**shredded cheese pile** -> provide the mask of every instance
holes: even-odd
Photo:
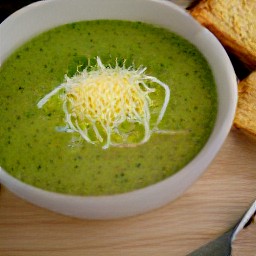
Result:
[[[77,74],[70,78],[66,74],[65,82],[57,87],[38,102],[38,108],[42,108],[45,103],[54,95],[63,89],[63,92],[59,95],[63,101],[63,110],[65,114],[65,121],[67,125],[65,131],[79,133],[83,139],[90,143],[94,144],[98,142],[103,143],[103,148],[105,149],[111,146],[133,146],[142,144],[148,141],[153,132],[157,131],[157,126],[162,119],[166,110],[170,96],[170,90],[168,86],[154,77],[145,75],[146,68],[142,68],[134,69],[133,67],[125,68],[125,64],[121,67],[116,64],[115,68],[104,65],[99,57],[97,57],[97,63],[94,69],[90,69],[85,68],[82,72],[77,72]],[[144,129],[144,137],[138,142],[132,144],[125,142],[125,136],[123,136],[123,141],[119,143],[112,141],[112,134],[121,134],[119,127],[123,122],[136,123],[143,125]],[[149,82],[156,83],[164,88],[165,92],[165,99],[155,125],[151,129],[150,122],[151,115],[150,108],[152,101],[149,94],[155,92],[155,88],[151,88],[146,84]],[[91,135],[90,130],[93,130],[94,136]]]

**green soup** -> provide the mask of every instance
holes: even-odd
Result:
[[[4,62],[0,70],[0,118],[1,122],[0,131],[0,165],[13,176],[27,183],[46,190],[70,194],[83,195],[101,195],[121,193],[141,188],[165,179],[178,171],[196,156],[205,144],[213,128],[217,111],[217,101],[216,88],[212,73],[206,61],[200,52],[191,44],[179,36],[164,29],[139,22],[118,21],[110,20],[100,20],[98,21],[87,21],[69,24],[58,27],[39,35],[23,45]],[[73,146],[72,141],[74,134],[56,131],[57,126],[63,125],[63,114],[60,109],[50,105],[45,109],[38,109],[37,104],[40,99],[58,85],[62,83],[65,75],[74,72],[74,68],[82,64],[84,58],[91,58],[99,55],[103,60],[124,59],[128,62],[147,67],[146,73],[156,77],[170,86],[171,93],[170,100],[165,114],[159,126],[162,130],[182,131],[172,134],[153,134],[148,142],[140,146],[128,148],[111,147],[105,150],[100,145],[92,145],[84,141]]]

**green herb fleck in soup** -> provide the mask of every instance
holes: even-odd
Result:
[[[37,36],[18,49],[2,64],[0,71],[0,116],[1,120],[0,133],[0,165],[13,176],[29,184],[51,191],[80,195],[103,195],[127,192],[153,184],[174,174],[195,157],[205,144],[213,128],[217,111],[217,99],[215,83],[208,64],[200,52],[187,41],[179,36],[164,29],[139,22],[104,20],[86,21],[60,26]],[[121,71],[126,70],[140,76],[137,85],[124,92],[132,83],[124,82],[122,88],[115,86],[107,93],[106,83],[103,87],[100,79],[93,90],[71,91],[69,86],[82,74],[87,75],[95,71],[95,67]],[[81,109],[80,101],[74,101],[86,92],[87,96]],[[89,96],[94,91],[98,97]],[[92,101],[90,105],[86,105],[88,101]]]

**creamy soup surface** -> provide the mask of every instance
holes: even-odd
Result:
[[[122,193],[145,187],[160,181],[174,174],[195,157],[205,144],[213,128],[217,111],[217,101],[216,88],[212,73],[207,62],[199,51],[187,41],[172,32],[145,23],[109,20],[99,20],[97,21],[86,21],[64,25],[50,30],[39,35],[27,42],[13,53],[2,65],[0,71],[0,117],[1,121],[0,132],[0,166],[16,178],[27,183],[46,190],[77,195],[102,195]],[[83,140],[77,140],[74,144],[75,133],[60,132],[56,128],[64,125],[63,120],[63,111],[60,103],[56,97],[50,101],[40,110],[37,106],[38,101],[57,86],[63,82],[65,74],[72,77],[78,68],[82,68],[88,58],[94,59],[98,55],[104,63],[114,63],[116,59],[121,60],[126,60],[126,66],[130,65],[147,67],[145,73],[162,81],[170,87],[170,100],[164,116],[159,125],[159,129],[173,131],[173,134],[153,134],[147,143],[134,147],[111,147],[102,150],[102,145],[92,145]],[[155,102],[163,100],[164,94],[160,91],[153,96]]]

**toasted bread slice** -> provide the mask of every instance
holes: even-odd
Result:
[[[190,10],[191,15],[214,34],[220,41],[226,49],[238,57],[249,69],[256,70],[256,0],[201,0],[195,7]]]
[[[234,122],[234,126],[242,130],[246,133],[247,133],[256,137],[256,71],[254,71],[246,78],[239,83],[238,88],[239,93],[238,98],[238,103],[235,117]]]

